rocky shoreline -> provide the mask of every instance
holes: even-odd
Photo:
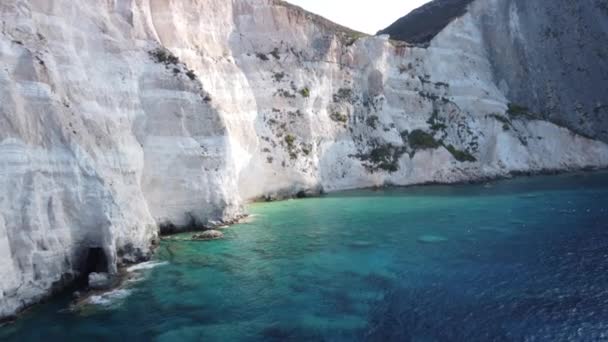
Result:
[[[322,190],[317,192],[313,191],[305,191],[306,195],[300,195],[296,194],[288,195],[265,195],[252,200],[248,203],[256,203],[273,202],[298,199],[322,197],[335,192],[362,190],[373,190],[397,188],[423,187],[430,186],[480,184],[522,177],[530,177],[573,174],[578,173],[601,172],[608,172],[608,166],[600,167],[593,167],[560,169],[545,169],[530,171],[513,171],[506,173],[493,176],[481,177],[464,180],[458,180],[451,182],[432,181],[428,182],[403,185],[387,184],[379,186],[374,186],[354,188],[330,192],[326,192]]]
[[[30,305],[14,315],[0,319],[0,326],[13,323],[16,321],[30,309],[52,298],[58,293],[67,291],[74,294],[73,308],[86,303],[92,297],[123,288],[124,284],[135,276],[127,270],[140,265],[145,265],[152,261],[151,257],[138,263],[121,266],[117,275],[113,276],[109,275],[92,274],[94,278],[99,279],[93,281],[97,284],[84,289],[74,289],[72,284],[68,284],[65,288],[56,290],[54,294],[48,296],[36,303]],[[572,170],[545,170],[534,172],[524,172],[512,173],[499,177],[490,177],[482,179],[451,183],[431,183],[402,186],[387,185],[380,187],[384,189],[426,186],[480,184],[515,178],[574,174],[596,172],[608,172],[608,168],[584,168]],[[241,223],[251,217],[250,215],[242,215],[237,219],[212,223],[214,224],[196,230],[164,235],[160,240],[179,241],[210,241],[224,238],[222,231],[233,225]],[[420,237],[419,242],[424,243],[434,243],[444,241],[439,237],[429,235]],[[369,190],[380,189],[379,187],[352,189],[355,190]],[[275,201],[303,198],[296,196],[280,199]],[[323,193],[316,196],[306,196],[307,198],[328,195]],[[185,237],[174,238],[177,236],[183,236],[191,234],[189,238]],[[91,274],[88,281],[91,282]]]
[[[305,197],[358,188],[423,184],[451,184],[505,177],[509,174],[608,166],[608,107],[605,102],[607,61],[596,56],[608,54],[606,47],[597,44],[606,34],[602,25],[605,13],[598,2],[556,0],[538,7],[521,0],[473,1],[449,14],[424,48],[378,36],[365,36],[278,0],[130,1],[89,1],[55,0],[52,7],[43,1],[4,0],[0,6],[1,29],[0,112],[0,189],[5,189],[0,209],[0,317],[9,316],[72,282],[94,253],[86,273],[116,273],[118,267],[150,258],[160,235],[199,230],[236,221],[247,201]],[[442,10],[443,6],[431,6],[417,14],[439,20],[430,9]],[[65,25],[75,17],[85,23],[81,26]],[[581,20],[589,24],[575,30]]]

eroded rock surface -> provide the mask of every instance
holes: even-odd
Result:
[[[402,185],[429,182],[454,182],[501,176],[512,173],[608,166],[608,146],[550,122],[530,110],[508,104],[529,86],[500,73],[500,62],[488,48],[494,36],[486,18],[494,15],[498,24],[513,28],[512,34],[524,34],[528,18],[508,14],[522,12],[523,5],[510,0],[475,1],[466,14],[452,21],[423,48],[389,41],[386,37],[366,37],[276,0],[114,0],[110,1],[34,0],[3,0],[0,5],[0,189],[0,316],[10,315],[85,272],[88,252],[102,250],[110,275],[121,264],[145,260],[161,226],[178,230],[232,220],[242,214],[242,201],[389,184]],[[585,125],[601,127],[605,121],[590,115]],[[501,44],[508,53],[522,44]],[[560,108],[575,117],[569,106]]]
[[[518,0],[490,0],[486,1],[456,0],[436,0],[400,19],[380,33],[388,34],[393,38],[407,41],[412,43],[438,45],[432,39],[448,24],[455,21],[451,26],[456,27],[467,21],[476,27],[484,42],[478,48],[486,54],[485,59],[490,63],[494,81],[508,100],[520,106],[527,107],[535,117],[562,125],[582,134],[608,142],[608,101],[605,95],[608,91],[608,25],[608,0],[574,1],[570,0],[540,1]]]

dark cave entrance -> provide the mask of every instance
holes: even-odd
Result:
[[[87,250],[87,255],[85,261],[83,269],[83,275],[87,277],[91,273],[107,273],[109,269],[108,260],[105,252],[103,248],[97,247],[92,247]]]
[[[104,249],[100,247],[88,247],[90,248],[85,248],[81,251],[80,264],[78,269],[79,273],[73,284],[76,289],[82,289],[88,287],[89,277],[91,273],[109,273],[109,264],[107,255]]]
[[[82,257],[78,276],[74,284],[76,288],[81,289],[86,288],[89,284],[89,274],[94,273],[108,273],[109,269],[108,257],[104,249],[100,247],[90,247],[82,250]]]

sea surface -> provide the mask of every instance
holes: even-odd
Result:
[[[12,324],[0,327],[0,341],[10,341],[402,341],[608,341],[608,172],[520,178],[477,185],[434,186],[344,192],[316,198],[250,205],[250,221],[227,228],[223,240],[207,242],[188,241],[189,234],[164,239],[154,261],[131,269],[132,279],[120,288],[91,298],[88,303],[72,307],[70,293],[33,308]]]

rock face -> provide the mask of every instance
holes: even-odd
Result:
[[[510,102],[526,107],[538,118],[556,123],[588,136],[608,142],[608,101],[606,97],[608,90],[608,44],[603,43],[608,37],[608,0],[575,1],[567,0],[558,0],[547,2],[520,0],[500,0],[476,1],[469,5],[472,0],[436,0],[404,17],[381,32],[388,34],[393,38],[415,43],[427,43],[453,19],[467,13],[458,21],[468,21],[478,29],[483,41],[482,48],[490,65],[494,81],[504,95]]]
[[[531,7],[514,0],[474,1],[464,15],[453,20],[423,48],[390,41],[385,37],[366,37],[277,0],[113,0],[109,1],[35,0],[3,0],[0,4],[0,190],[0,316],[9,315],[41,298],[75,277],[92,272],[114,273],[119,265],[147,258],[161,226],[176,230],[238,218],[243,200],[391,184],[402,185],[429,182],[454,182],[526,172],[608,166],[608,145],[585,137],[544,118],[578,116],[565,106],[545,116],[535,116],[534,104],[521,101],[532,109],[507,105],[537,86],[531,70],[524,83],[507,74],[508,60],[496,57],[493,47],[506,49],[516,59],[530,53],[526,39],[529,19],[521,13]],[[574,83],[558,85],[564,91],[588,104],[583,85]],[[604,124],[600,116],[583,117],[592,131]],[[502,41],[497,27],[509,27],[516,40]],[[552,54],[549,50],[530,57],[531,64],[515,65],[530,71],[538,57]],[[546,75],[560,75],[560,70],[545,70]],[[550,29],[567,29],[547,22]],[[545,103],[541,94],[536,93],[537,102]],[[605,89],[605,81],[593,85]]]

